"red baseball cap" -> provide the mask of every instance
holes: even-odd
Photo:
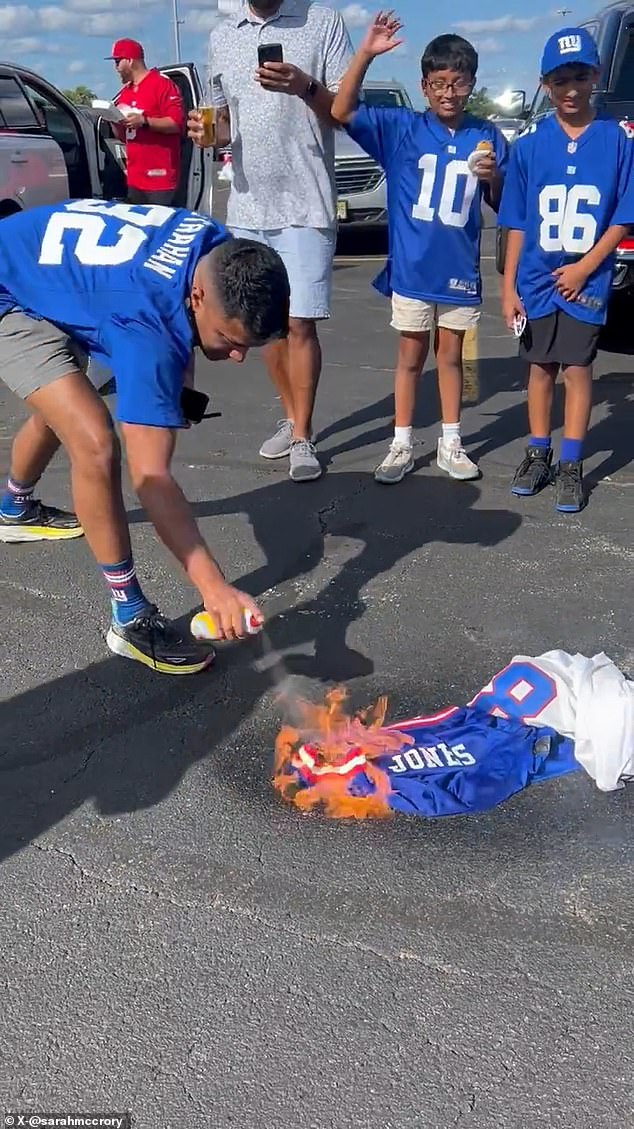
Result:
[[[106,58],[111,59],[119,59],[144,60],[144,51],[142,46],[139,42],[128,38],[116,40],[113,45],[111,55]]]

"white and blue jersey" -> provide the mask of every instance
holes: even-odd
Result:
[[[458,130],[451,131],[429,111],[422,114],[406,108],[369,107],[361,104],[346,128],[351,137],[382,166],[386,174],[389,239],[389,256],[385,269],[373,283],[378,291],[389,297],[394,292],[405,297],[443,304],[473,306],[481,303],[480,251],[482,184],[469,169],[467,159],[479,142],[489,141],[494,149],[498,167],[504,175],[508,157],[507,142],[493,123],[466,114]]]
[[[615,256],[609,255],[590,277],[575,301],[567,301],[555,288],[553,273],[557,268],[579,260],[590,251],[610,226],[634,224],[634,142],[614,119],[597,117],[575,141],[564,132],[555,115],[551,115],[532,126],[514,142],[498,216],[500,225],[525,233],[518,273],[517,289],[529,319],[544,317],[560,309],[578,320],[597,325],[605,323]]]
[[[0,315],[17,308],[33,318],[48,320],[72,337],[89,356],[112,370],[117,390],[116,418],[121,422],[172,428],[184,425],[180,404],[184,373],[194,346],[194,331],[185,305],[198,259],[230,236],[223,227],[201,215],[168,207],[81,200],[38,208],[4,219],[0,225]]]

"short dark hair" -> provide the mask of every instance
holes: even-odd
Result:
[[[425,79],[434,71],[452,70],[469,74],[472,78],[476,77],[479,61],[477,52],[471,43],[462,37],[454,34],[444,34],[435,38],[427,45],[421,58],[421,72]]]
[[[215,286],[226,317],[238,319],[247,330],[255,344],[263,344],[272,339],[286,337],[288,333],[290,298],[290,286],[285,266],[278,253],[268,246],[253,240],[242,238],[231,238],[216,248],[213,257]]]

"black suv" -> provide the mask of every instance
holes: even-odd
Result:
[[[581,24],[591,33],[597,44],[602,62],[602,73],[599,85],[594,95],[594,104],[599,112],[615,117],[631,135],[634,143],[634,1],[618,0]],[[607,325],[603,335],[603,347],[620,346],[621,337],[629,353],[632,344],[631,321],[634,310],[634,229],[618,248]],[[547,94],[539,87],[527,115],[527,125],[540,120],[552,110]],[[497,268],[502,273],[506,241],[506,229],[497,228]]]

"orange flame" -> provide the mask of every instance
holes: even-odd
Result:
[[[305,812],[323,804],[324,813],[331,818],[383,818],[393,814],[389,802],[391,787],[388,774],[374,762],[379,757],[415,743],[412,737],[384,727],[388,698],[383,696],[371,707],[359,711],[353,716],[345,712],[346,690],[338,687],[328,692],[324,704],[315,705],[305,700],[297,700],[293,704],[298,720],[297,726],[284,726],[276,738],[273,785],[282,797]],[[369,795],[353,795],[348,791],[353,772],[361,770],[374,789]]]

